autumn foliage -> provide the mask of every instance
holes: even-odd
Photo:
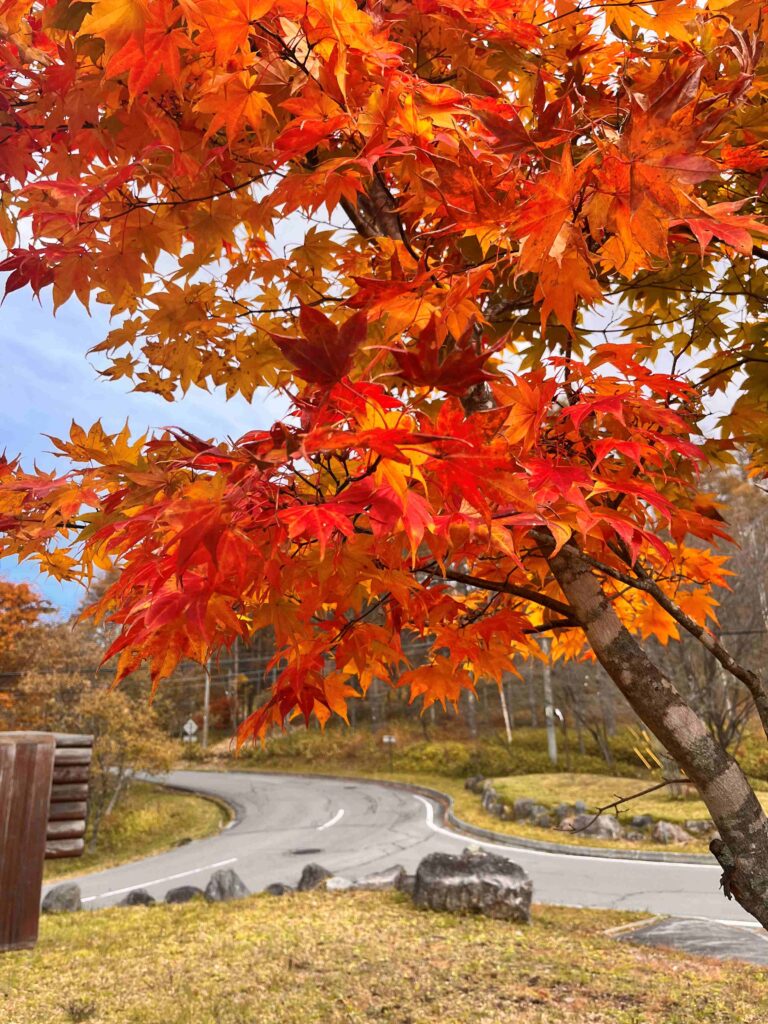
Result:
[[[573,3],[561,0],[0,0],[0,214],[7,288],[106,305],[115,325],[96,350],[105,377],[172,399],[192,387],[221,387],[259,403],[262,387],[276,388],[291,407],[282,421],[229,442],[200,439],[179,428],[147,439],[76,426],[60,441],[61,473],[44,475],[10,458],[0,463],[0,552],[33,560],[60,579],[84,579],[115,564],[121,573],[92,613],[111,616],[121,630],[110,650],[121,678],[147,661],[157,682],[186,657],[200,660],[267,625],[275,630],[281,671],[270,701],[244,726],[243,735],[259,735],[296,711],[325,720],[378,678],[394,680],[424,702],[455,700],[480,677],[500,679],[552,634],[558,658],[585,654],[584,631],[550,570],[553,552],[574,543],[593,566],[622,621],[641,637],[675,638],[684,620],[702,627],[716,620],[711,588],[728,580],[717,542],[726,534],[716,503],[700,489],[700,470],[744,444],[759,467],[766,448],[765,340],[768,141],[763,6],[744,0]],[[411,632],[434,638],[428,664],[408,664],[400,639]]]

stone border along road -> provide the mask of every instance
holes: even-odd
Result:
[[[726,901],[719,888],[720,866],[706,859],[688,860],[628,859],[622,851],[600,851],[599,858],[574,847],[535,849],[512,838],[465,826],[452,817],[449,799],[441,794],[401,784],[308,775],[244,772],[178,771],[153,780],[224,801],[235,810],[235,818],[217,835],[181,845],[164,853],[85,876],[66,879],[80,884],[86,908],[114,905],[131,889],[144,888],[160,900],[174,883],[204,886],[213,869],[232,866],[251,891],[258,891],[275,882],[296,883],[303,867],[313,861],[344,877],[354,878],[401,863],[409,872],[431,851],[458,852],[467,845],[503,853],[521,865],[532,878],[536,902],[584,907],[631,910],[753,929],[761,927],[733,901]]]

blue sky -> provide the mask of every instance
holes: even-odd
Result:
[[[70,302],[53,317],[49,291],[39,304],[27,289],[9,295],[0,309],[0,422],[2,426],[0,445],[11,456],[21,453],[27,466],[36,460],[41,467],[50,468],[55,464],[46,434],[66,436],[72,419],[87,427],[100,418],[106,430],[118,430],[127,418],[134,432],[176,424],[204,437],[238,436],[248,430],[270,425],[280,412],[275,396],[257,395],[251,405],[239,397],[226,402],[222,393],[208,393],[196,389],[173,405],[153,395],[132,393],[126,381],[111,382],[98,377],[94,362],[87,359],[88,348],[102,340],[110,327],[107,318],[96,305],[92,317],[77,303]],[[38,574],[32,563],[19,565],[13,559],[0,560],[0,574],[7,578],[28,580],[66,614],[78,603],[82,592],[77,585],[61,585]]]

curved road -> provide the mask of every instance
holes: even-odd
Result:
[[[204,888],[213,869],[232,866],[253,892],[279,881],[295,885],[305,864],[317,861],[338,875],[355,878],[399,863],[412,872],[424,856],[432,851],[459,852],[468,844],[504,854],[520,864],[532,877],[536,902],[644,911],[667,915],[705,918],[729,923],[756,925],[735,902],[728,902],[719,891],[720,868],[716,865],[651,862],[546,853],[464,836],[442,826],[438,806],[418,794],[377,784],[289,775],[182,771],[169,774],[166,782],[224,798],[237,807],[240,819],[216,836],[183,845],[165,853],[77,879],[87,906],[98,907],[117,904],[130,889],[142,887],[161,900],[169,888],[186,883]]]

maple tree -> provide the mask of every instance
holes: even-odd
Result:
[[[177,428],[146,439],[77,426],[55,443],[65,464],[60,473],[32,472],[10,457],[0,463],[0,552],[32,560],[57,578],[87,580],[111,566],[120,572],[91,612],[120,628],[110,650],[120,679],[147,662],[156,686],[185,657],[200,661],[267,626],[274,631],[281,670],[270,698],[242,727],[245,740],[298,713],[325,721],[379,678],[409,689],[424,705],[455,700],[480,677],[499,680],[550,637],[555,658],[597,657],[640,717],[701,791],[722,837],[715,846],[725,889],[768,926],[768,822],[743,773],[646,653],[642,639],[693,635],[746,687],[768,734],[768,691],[762,678],[739,663],[709,628],[717,613],[711,588],[728,585],[722,509],[699,485],[702,468],[727,461],[738,442],[761,473],[768,457],[764,331],[768,221],[763,8],[749,0],[189,0],[0,0],[0,230],[6,245],[6,290],[52,288],[54,308],[73,298],[107,306],[115,324],[97,349],[104,376],[173,399],[190,388],[218,386],[251,400],[265,385],[281,391],[291,409],[281,421],[232,441],[205,441]],[[409,665],[400,641],[408,633],[433,639],[428,664]],[[709,411],[728,403],[716,433]]]
[[[37,622],[42,615],[52,609],[29,584],[22,582],[18,583],[0,579],[0,665],[4,670],[13,667],[19,641],[26,630]]]

